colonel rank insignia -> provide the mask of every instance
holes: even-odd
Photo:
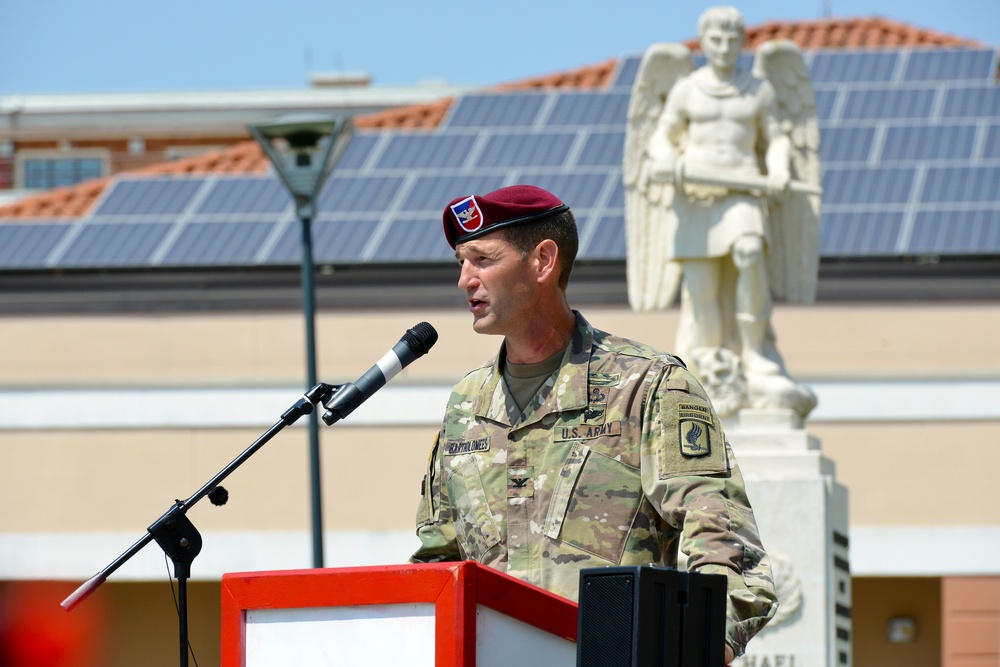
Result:
[[[711,453],[710,426],[713,420],[710,410],[706,407],[701,405],[681,404],[679,408],[679,430],[680,450],[682,455],[688,457],[702,457]]]

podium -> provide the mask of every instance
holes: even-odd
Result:
[[[444,563],[224,574],[222,578],[221,667],[333,666],[452,667],[570,667],[576,666],[577,604],[475,562]]]

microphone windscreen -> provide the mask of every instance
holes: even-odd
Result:
[[[437,341],[438,335],[433,326],[426,322],[420,322],[403,334],[403,339],[414,353],[418,356],[426,354],[429,350]]]

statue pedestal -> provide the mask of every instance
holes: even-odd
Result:
[[[749,643],[747,654],[733,663],[735,667],[841,667],[851,665],[851,584],[848,554],[848,490],[836,482],[835,464],[821,453],[819,440],[807,433],[798,415],[789,410],[744,410],[725,421],[727,435],[737,455],[765,549],[770,556],[780,605],[774,619]]]

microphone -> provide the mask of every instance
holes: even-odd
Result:
[[[321,417],[328,426],[344,418],[382,387],[405,367],[424,354],[436,343],[438,335],[435,329],[427,322],[421,322],[405,332],[399,342],[355,382],[342,385],[324,402],[327,412]]]

